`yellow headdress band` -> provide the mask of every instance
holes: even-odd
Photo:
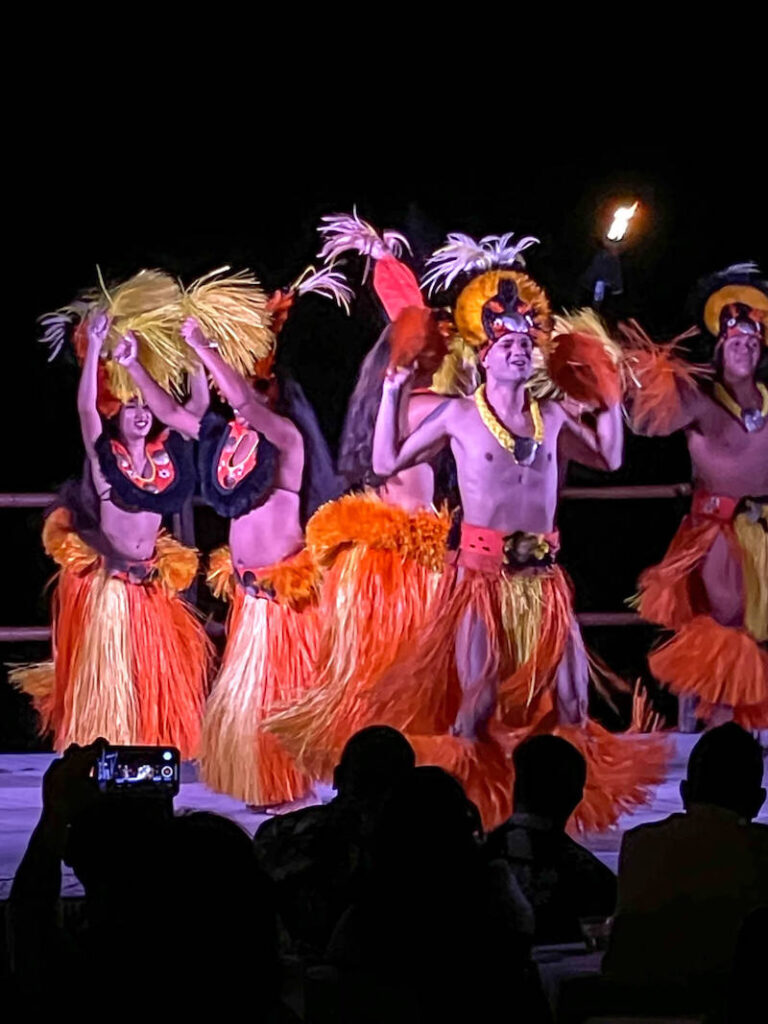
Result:
[[[456,302],[454,316],[456,325],[463,339],[473,347],[480,348],[489,343],[489,339],[484,329],[482,315],[485,304],[498,294],[500,281],[511,280],[516,284],[520,300],[530,306],[535,329],[534,340],[539,344],[545,344],[552,332],[552,321],[550,305],[546,293],[533,279],[523,272],[514,270],[492,270],[481,274],[471,280],[460,293]]]
[[[720,332],[720,315],[724,307],[732,303],[741,303],[754,309],[761,310],[768,318],[768,296],[759,288],[746,284],[733,283],[726,285],[712,293],[707,299],[704,309],[703,318],[707,328],[713,336],[717,337]]]

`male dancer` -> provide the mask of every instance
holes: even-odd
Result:
[[[768,389],[765,383],[768,285],[754,265],[734,265],[700,283],[704,326],[716,339],[711,377],[696,385],[689,368],[666,346],[651,348],[647,344],[634,353],[636,385],[629,399],[633,430],[657,436],[684,429],[693,469],[694,495],[690,514],[684,519],[662,562],[641,574],[638,607],[642,616],[675,631],[673,638],[653,652],[648,661],[655,676],[683,698],[697,698],[697,715],[714,724],[731,717],[746,727],[768,729],[768,409]]]
[[[508,779],[487,772],[497,741],[508,748],[520,734],[512,730],[555,729],[581,747],[589,764],[588,785],[578,818],[584,826],[605,827],[625,808],[645,799],[645,785],[659,778],[658,756],[643,760],[587,717],[588,664],[573,613],[569,583],[556,562],[559,539],[556,529],[559,443],[568,436],[576,442],[567,457],[586,452],[590,462],[612,470],[620,465],[623,441],[617,367],[602,341],[581,331],[553,331],[546,295],[530,277],[518,270],[489,270],[474,277],[457,298],[455,320],[465,340],[479,347],[487,381],[472,397],[447,400],[404,440],[397,437],[399,405],[410,370],[398,368],[388,373],[374,437],[374,470],[387,475],[418,463],[442,446],[449,445],[456,461],[464,518],[459,549],[445,573],[422,634],[401,650],[394,665],[373,688],[371,703],[379,718],[407,732],[422,760],[438,761],[459,775],[490,826],[508,813]],[[537,347],[555,383],[567,383],[566,392],[580,401],[597,398],[593,425],[580,422],[555,399],[536,401],[530,389]],[[433,259],[439,269],[467,264],[465,241],[453,238]],[[493,246],[482,247],[470,263],[471,269],[493,265]]]

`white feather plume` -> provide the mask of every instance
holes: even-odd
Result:
[[[760,274],[760,269],[757,263],[752,261],[741,263],[737,263],[729,266],[718,272],[718,276],[724,276],[732,274]]]
[[[513,232],[502,235],[487,235],[478,241],[467,235],[460,233],[449,233],[446,243],[426,261],[429,269],[422,282],[431,297],[436,290],[448,288],[460,274],[473,271],[484,271],[502,267],[525,266],[520,254],[532,245],[538,243],[539,239],[533,236],[524,236],[515,242]]]
[[[392,230],[379,231],[371,224],[358,215],[356,206],[351,214],[337,214],[323,216],[318,231],[324,241],[318,256],[332,263],[345,252],[354,251],[367,258],[362,281],[367,279],[371,258],[376,249],[382,246],[398,259],[404,251],[412,252],[411,247],[406,237],[399,232]]]
[[[60,353],[74,329],[88,314],[92,308],[99,293],[93,292],[75,299],[72,303],[39,317],[38,322],[42,330],[39,341],[48,346],[49,350],[48,362],[52,362]]]
[[[300,295],[314,293],[331,299],[349,315],[349,302],[354,298],[354,291],[349,285],[342,271],[332,264],[322,266],[318,271],[311,265],[307,267],[291,286],[291,290],[296,292]]]

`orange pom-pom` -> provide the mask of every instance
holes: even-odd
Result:
[[[423,371],[433,373],[438,369],[447,353],[448,349],[445,333],[441,330],[431,311],[422,307],[409,306],[402,309],[393,325],[390,336],[390,366],[409,366],[415,363]]]
[[[552,381],[571,398],[590,407],[604,407],[618,402],[621,395],[621,386],[619,369],[616,359],[598,337],[578,331],[557,335],[556,342],[548,356],[547,367]]]

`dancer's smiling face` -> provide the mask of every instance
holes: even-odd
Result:
[[[128,443],[145,439],[151,430],[153,423],[153,417],[148,407],[135,398],[122,405],[119,415],[119,428],[122,438]]]
[[[496,380],[511,383],[519,383],[527,381],[532,373],[533,342],[527,333],[510,332],[499,337],[487,350],[482,360],[488,376]]]

